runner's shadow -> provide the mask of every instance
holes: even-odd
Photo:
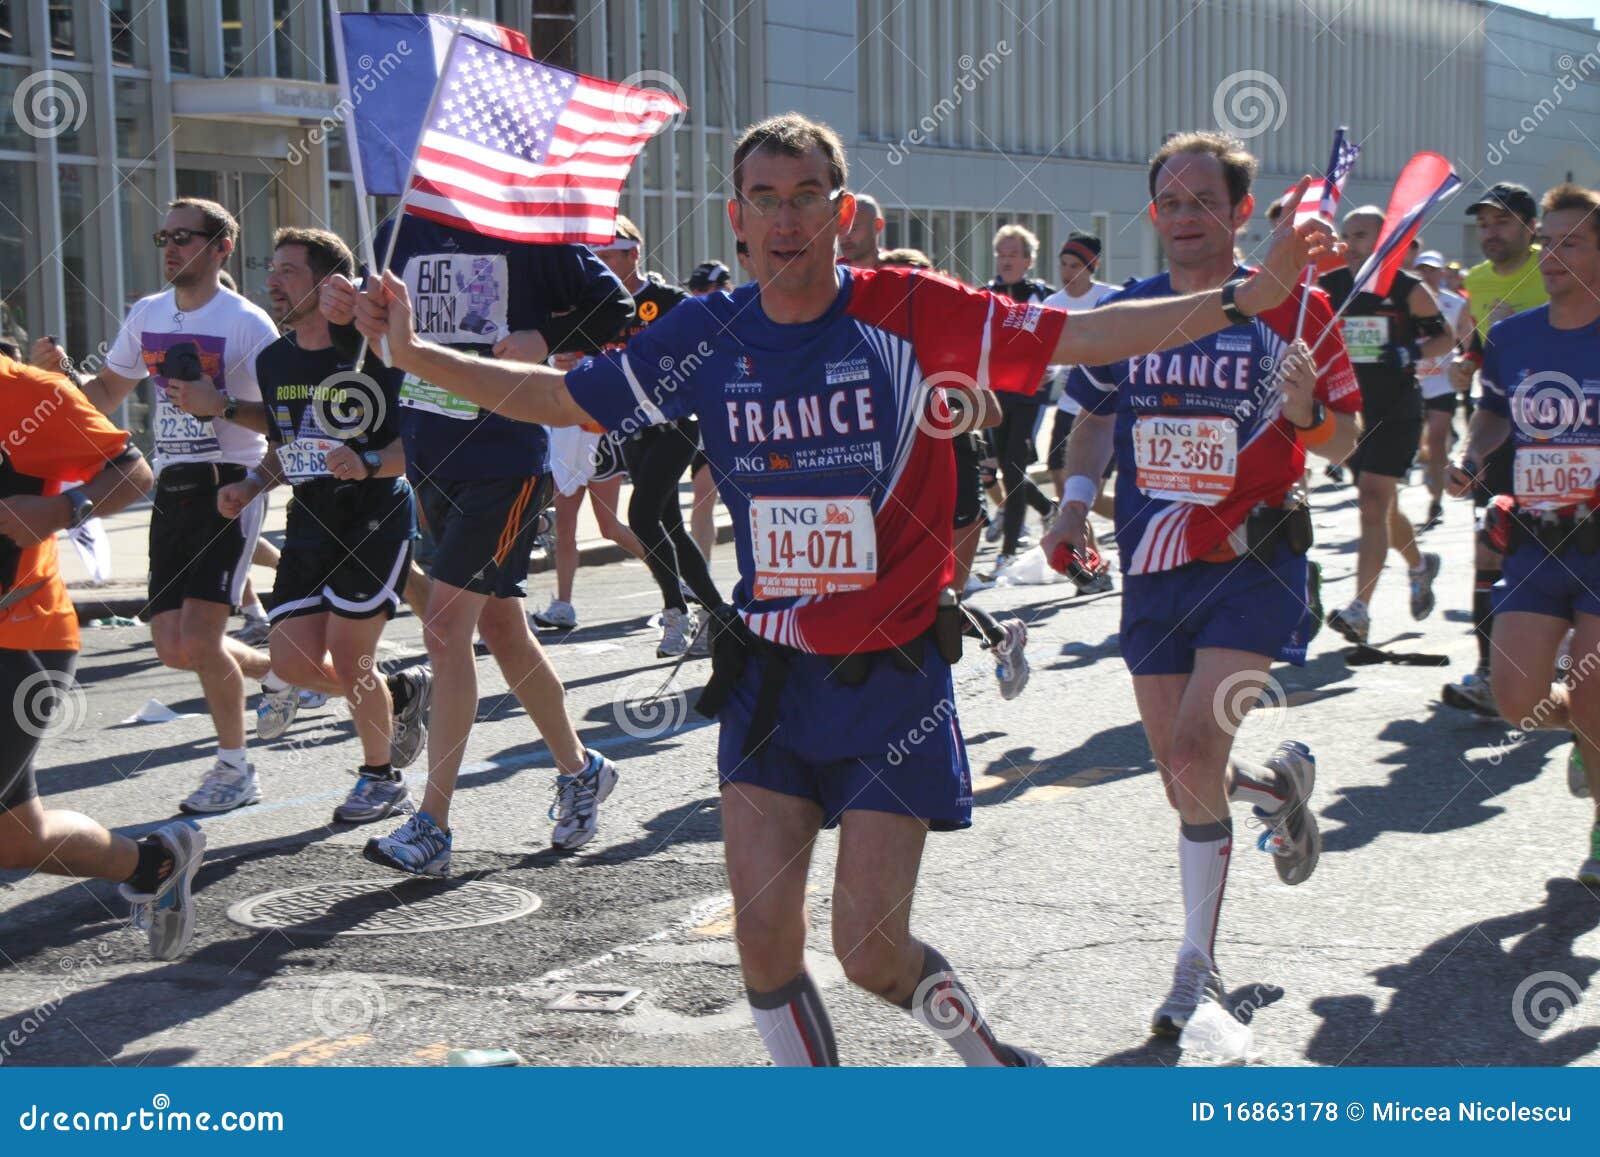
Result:
[[[1154,771],[1142,725],[1133,723],[1103,730],[1067,752],[1041,758],[1032,745],[1015,747],[992,759],[982,772],[974,775],[974,807],[1004,803],[1033,789],[1058,785],[1079,777],[1075,787],[1116,781]]]
[[[1102,660],[1120,656],[1120,634],[1112,633],[1096,644],[1075,640],[1062,644],[1059,653],[1062,659],[1042,668],[1046,670],[1075,670],[1090,667]]]
[[[1551,750],[1570,741],[1565,733],[1543,731],[1526,733],[1515,742],[1499,727],[1486,735],[1481,724],[1436,703],[1428,717],[1391,720],[1379,733],[1377,739],[1403,744],[1379,763],[1395,766],[1385,784],[1348,786],[1337,789],[1336,798],[1318,812],[1323,818],[1323,851],[1344,853],[1367,845],[1384,833],[1435,834],[1481,824],[1503,813],[1504,807],[1487,802],[1512,788],[1526,784],[1539,775]],[[1465,760],[1460,751],[1489,742],[1494,743],[1487,758]],[[1325,823],[1331,820],[1341,825],[1330,830]]]
[[[1311,1009],[1323,1018],[1304,1055],[1312,1062],[1331,1065],[1567,1065],[1600,1050],[1600,1029],[1579,1003],[1600,967],[1600,959],[1574,955],[1575,940],[1600,926],[1600,902],[1585,886],[1565,879],[1550,879],[1544,902],[1538,907],[1468,925],[1433,942],[1408,961],[1380,967],[1371,974],[1380,986],[1395,990],[1386,1009],[1377,1012],[1369,995],[1330,996],[1313,1001]]]
[[[665,810],[642,824],[645,833],[623,844],[606,848],[583,859],[583,867],[611,866],[651,855],[684,844],[720,843],[722,836],[719,796],[712,796]]]

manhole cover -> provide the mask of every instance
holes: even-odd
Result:
[[[482,926],[513,920],[535,911],[542,902],[536,894],[508,885],[476,881],[455,884],[360,880],[324,883],[263,893],[232,904],[226,913],[230,920],[245,927],[330,935],[399,935],[445,931]]]

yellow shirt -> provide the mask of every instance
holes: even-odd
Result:
[[[1480,341],[1485,340],[1490,326],[1489,315],[1499,303],[1505,302],[1510,305],[1513,313],[1521,312],[1546,304],[1549,300],[1538,269],[1538,250],[1536,246],[1531,248],[1524,264],[1508,275],[1498,274],[1487,260],[1471,268],[1465,275],[1465,285]]]

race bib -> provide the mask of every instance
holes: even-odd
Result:
[[[1389,343],[1389,317],[1349,317],[1343,318],[1343,335],[1350,362],[1360,364],[1372,364],[1378,361],[1383,346]]]
[[[318,478],[331,477],[327,464],[327,454],[344,443],[338,440],[318,437],[302,437],[278,447],[278,453],[285,479],[292,485]]]
[[[407,262],[403,277],[410,294],[417,334],[443,344],[493,344],[510,333],[507,323],[508,262],[504,254],[441,253],[414,256]]]
[[[1152,415],[1137,418],[1133,433],[1137,485],[1143,493],[1154,498],[1214,506],[1234,490],[1238,454],[1236,421],[1228,418],[1169,417]]]
[[[403,407],[415,409],[453,419],[470,420],[478,417],[479,407],[446,390],[426,382],[409,373],[405,376],[399,395],[399,404]]]
[[[869,497],[820,498],[757,498],[750,501],[751,544],[755,565],[753,592],[756,599],[825,595],[864,589],[875,584],[877,568],[875,522]]]
[[[180,409],[169,400],[164,389],[158,385],[156,389],[156,409],[154,435],[155,453],[164,461],[216,462],[222,458],[212,420],[194,417]]]
[[[1514,461],[1514,489],[1518,506],[1529,510],[1544,510],[1595,502],[1596,485],[1600,478],[1600,446],[1568,446],[1564,447],[1521,447],[1516,450]]]

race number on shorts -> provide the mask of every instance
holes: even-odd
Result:
[[[751,539],[755,568],[753,595],[760,599],[832,594],[868,588],[875,582],[877,568],[875,522],[869,497],[811,498],[756,498],[750,502]]]
[[[1153,498],[1214,506],[1234,490],[1238,454],[1236,422],[1229,418],[1170,417],[1153,415],[1137,418],[1133,432],[1137,486],[1142,492]]]
[[[327,454],[344,443],[333,439],[303,437],[277,447],[284,477],[292,486],[316,478],[331,477],[327,462]]]
[[[1600,476],[1600,446],[1565,446],[1561,447],[1521,447],[1516,450],[1514,461],[1514,487],[1517,504],[1524,509],[1543,510],[1595,502],[1597,480]]]

